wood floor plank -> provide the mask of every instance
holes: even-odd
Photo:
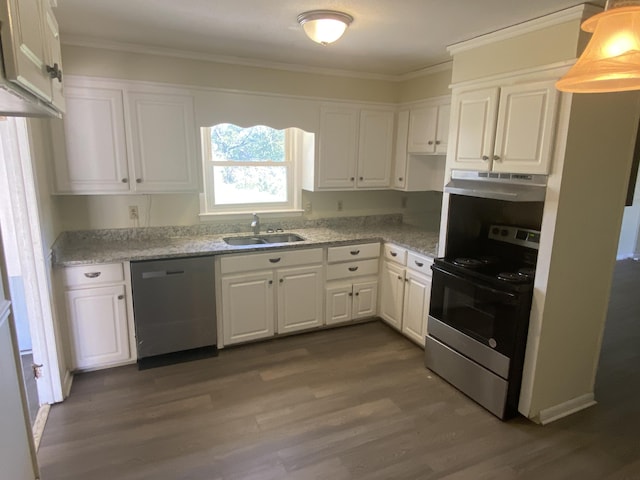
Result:
[[[379,321],[224,349],[218,357],[142,371],[132,366],[76,375],[69,400],[52,407],[38,454],[43,480],[157,480],[322,479],[343,480],[406,479],[435,480],[576,480],[640,480],[640,325],[640,262],[622,261],[616,268],[596,387],[598,405],[541,428],[521,417],[504,423],[422,366],[424,351]]]

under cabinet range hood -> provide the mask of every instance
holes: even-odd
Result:
[[[452,170],[451,180],[444,188],[444,192],[448,193],[485,198],[517,202],[529,202],[544,201],[546,192],[547,176],[536,174],[504,173]]]

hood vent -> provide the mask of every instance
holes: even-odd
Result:
[[[443,188],[446,193],[517,202],[527,202],[544,201],[546,192],[547,176],[542,175],[511,173],[479,172],[474,171],[452,170],[451,181]]]

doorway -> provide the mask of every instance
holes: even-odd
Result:
[[[2,118],[0,122],[0,223],[8,281],[8,288],[13,306],[16,328],[19,338],[19,345],[29,409],[29,416],[33,425],[38,423],[38,412],[49,410],[38,408],[63,400],[61,368],[65,363],[60,361],[56,341],[59,337],[54,319],[50,288],[51,268],[44,249],[40,225],[36,179],[32,162],[32,151],[27,118]],[[34,425],[34,431],[38,432],[38,427]]]

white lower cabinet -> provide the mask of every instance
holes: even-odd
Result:
[[[322,326],[322,308],[323,284],[322,265],[317,266],[283,269],[277,272],[278,283],[277,288],[277,317],[278,333],[287,333]]]
[[[382,263],[380,305],[380,316],[389,324],[420,345],[424,347],[431,289],[431,274],[430,267],[433,262],[430,258],[419,255],[399,247],[387,244],[385,248],[385,259]]]
[[[223,330],[225,345],[270,337],[274,335],[274,327],[273,272],[268,271],[251,274],[246,274],[226,276],[222,278],[222,294]]]
[[[66,267],[64,272],[65,284],[65,295],[69,337],[71,349],[71,366],[73,370],[83,370],[103,368],[131,362],[135,357],[130,340],[127,301],[129,289],[125,283],[122,264],[75,267]]]
[[[380,243],[367,243],[328,248],[327,282],[325,292],[325,324],[333,325],[376,316],[377,312],[378,284],[378,258],[380,254]]]
[[[221,284],[222,325],[224,344],[229,345],[271,337],[277,334],[289,333],[317,327],[323,325],[323,249],[309,249],[307,250],[278,251],[241,255],[225,256],[221,258],[220,265],[222,275]]]

